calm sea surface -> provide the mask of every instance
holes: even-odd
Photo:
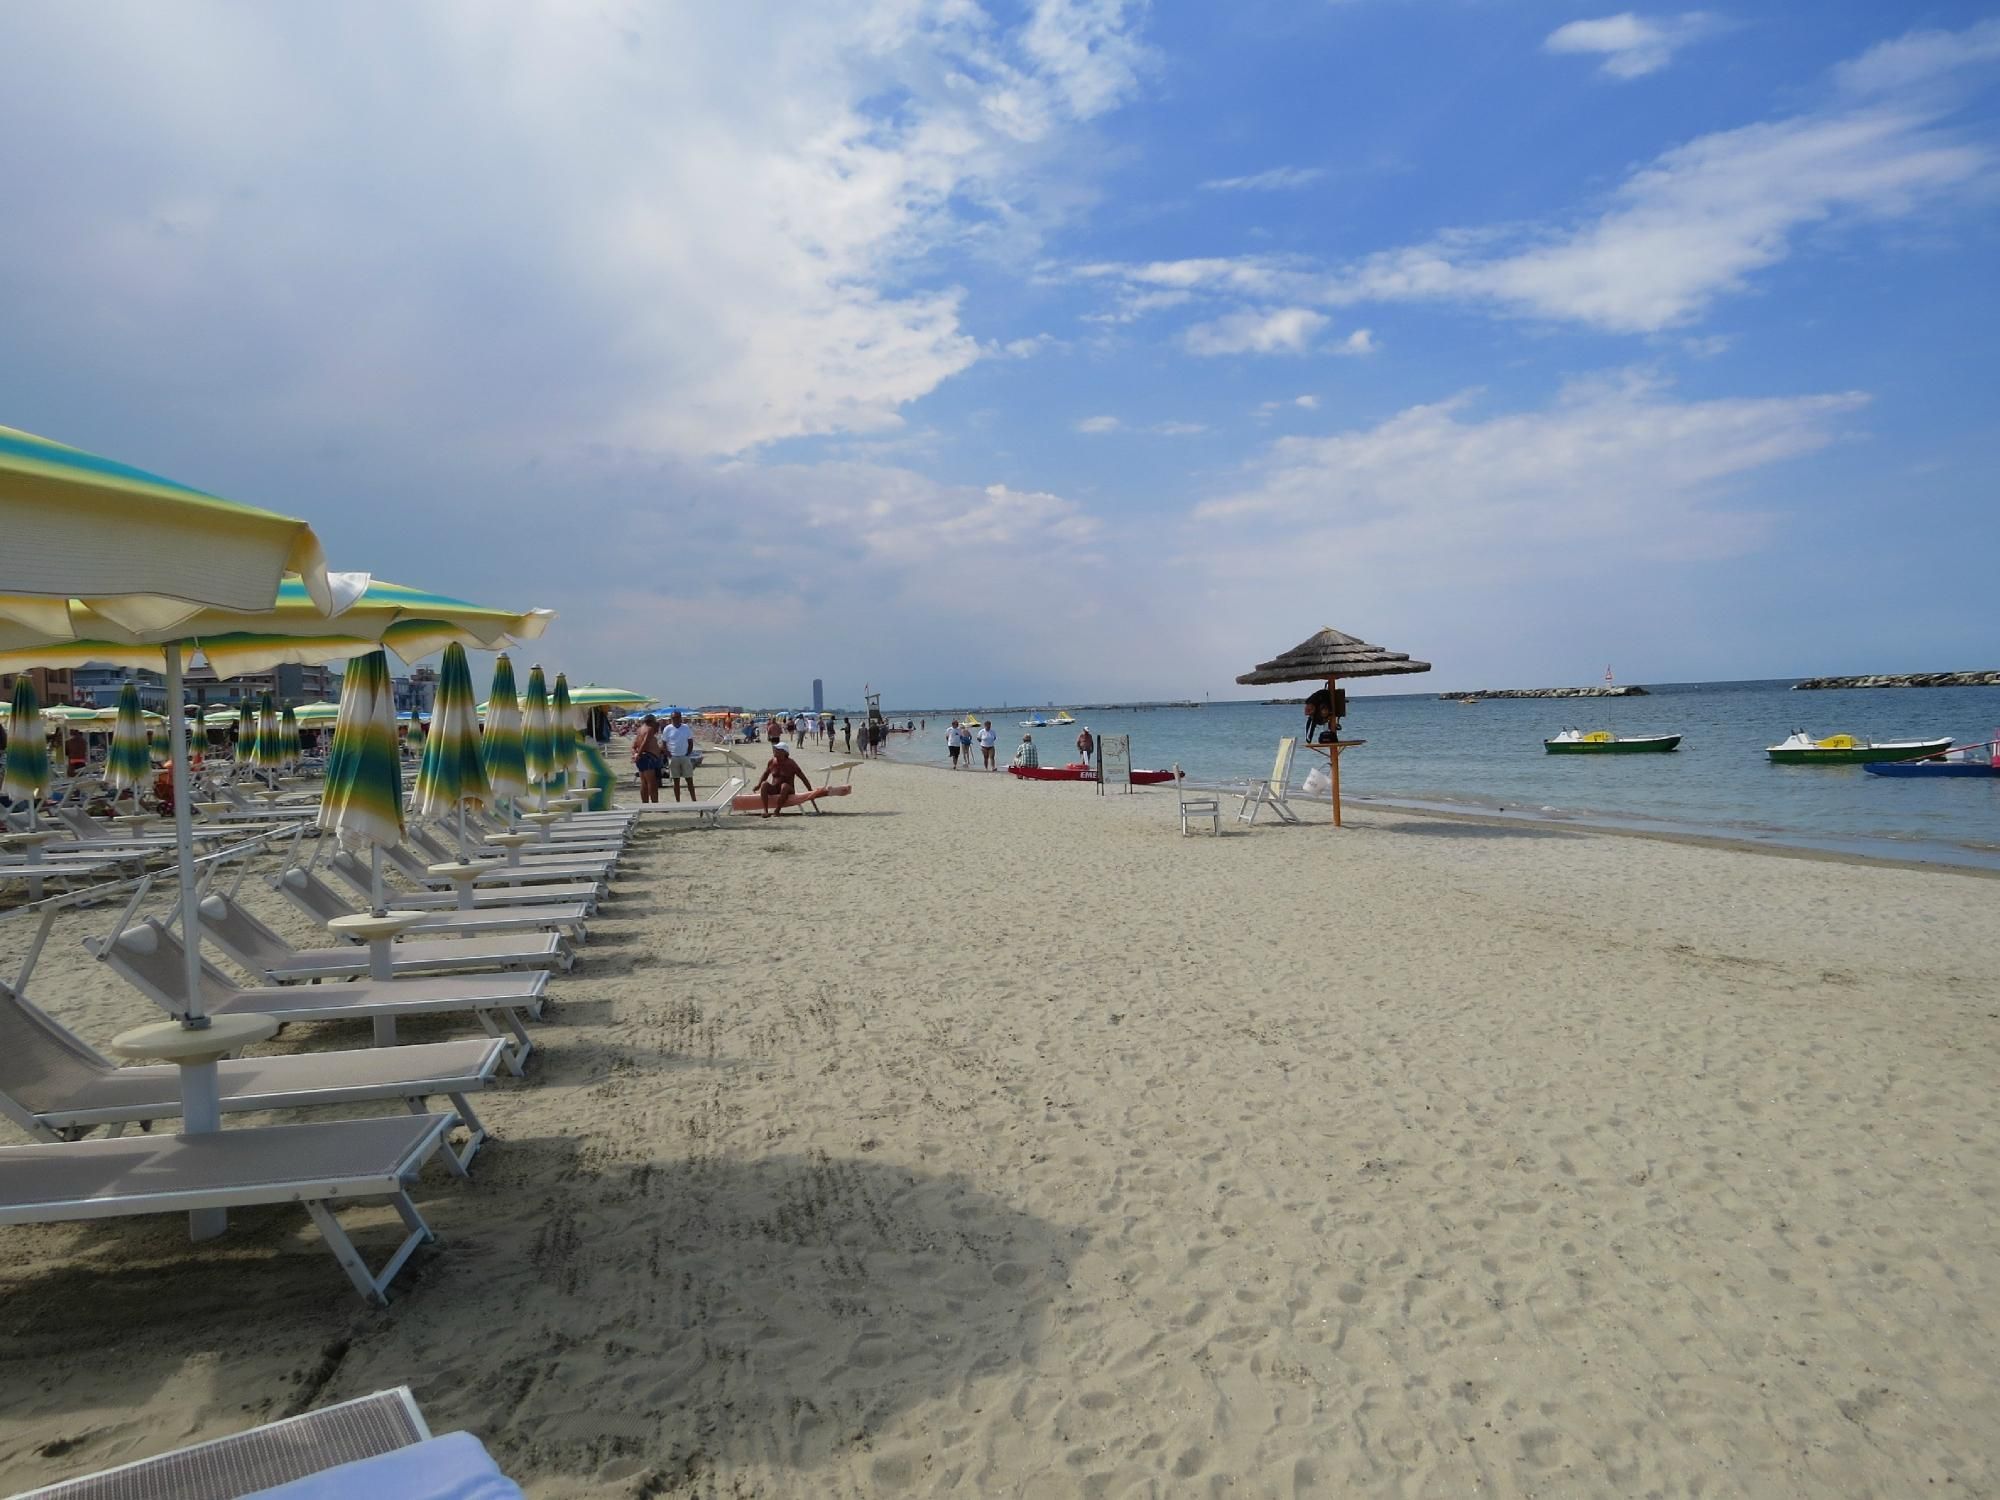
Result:
[[[1342,759],[1344,793],[1507,809],[1542,816],[1640,820],[1697,830],[1847,847],[1885,840],[1910,857],[1926,858],[1926,849],[1977,851],[1982,864],[2000,856],[2000,778],[1927,780],[1872,777],[1859,768],[1773,767],[1762,752],[1797,727],[1819,736],[1842,732],[1880,740],[1951,735],[1956,743],[1990,739],[2000,730],[2000,688],[1791,691],[1788,680],[1651,686],[1647,698],[1579,700],[1497,700],[1466,706],[1427,695],[1353,697],[1343,733],[1368,742]],[[1179,765],[1194,779],[1222,780],[1269,774],[1278,737],[1301,731],[1301,708],[1238,703],[1191,709],[1073,712],[1094,731],[1131,734],[1135,767]],[[1600,757],[1546,755],[1540,741],[1570,725],[1631,735],[1682,732],[1683,746],[1674,754]],[[944,764],[944,718],[932,713],[927,731],[889,741],[894,759]],[[1074,729],[1033,730],[1045,765],[1074,759]],[[1001,720],[1001,761],[1023,734],[1018,711]],[[1316,758],[1299,755],[1295,781]]]

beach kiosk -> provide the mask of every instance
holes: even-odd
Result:
[[[1328,757],[1333,827],[1342,826],[1339,755],[1366,742],[1341,738],[1341,725],[1347,710],[1346,694],[1338,684],[1342,678],[1429,672],[1430,664],[1363,641],[1328,626],[1282,654],[1235,678],[1239,684],[1252,685],[1324,681],[1324,687],[1306,699],[1306,748]]]

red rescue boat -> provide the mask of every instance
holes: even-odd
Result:
[[[1010,775],[1021,779],[1041,781],[1095,782],[1098,778],[1095,769],[1079,763],[1072,763],[1062,767],[1034,767],[1012,766],[1007,768]],[[1173,781],[1174,773],[1170,770],[1149,770],[1135,769],[1130,773],[1133,784],[1156,784]]]

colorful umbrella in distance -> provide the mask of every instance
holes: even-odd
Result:
[[[283,765],[283,747],[280,722],[272,694],[267,693],[260,696],[257,713],[254,762],[260,770],[275,771]]]
[[[236,710],[226,707],[218,707],[209,710],[204,714],[201,721],[205,727],[225,727],[237,720]]]
[[[45,705],[38,711],[44,720],[56,723],[90,721],[96,719],[98,712],[95,708],[68,704]]]
[[[4,760],[4,772],[0,772],[0,792],[11,798],[25,800],[32,806],[47,791],[51,778],[45,728],[32,678],[23,673],[15,682],[8,718],[8,738]]]
[[[566,674],[558,672],[551,695],[551,710],[554,762],[558,773],[551,786],[552,790],[567,789],[575,757],[578,737],[574,710],[571,705]]]
[[[291,711],[297,723],[304,726],[323,725],[337,721],[339,709],[337,704],[320,702],[300,705]]]
[[[643,707],[658,702],[656,697],[638,692],[595,684],[586,684],[571,689],[570,699],[573,706],[579,708]]]
[[[463,819],[466,803],[484,804],[490,792],[481,760],[479,730],[469,666],[463,647],[453,643],[443,653],[431,728],[417,775],[415,795],[417,815],[434,819],[448,812],[457,815],[461,861],[468,858]]]
[[[544,802],[549,791],[560,789],[555,758],[554,728],[544,675],[540,666],[530,668],[523,713],[523,741],[526,776],[529,782],[539,788]]]
[[[385,653],[379,650],[354,659],[348,664],[318,822],[323,831],[335,833],[346,847],[370,846],[374,872],[374,905],[383,909],[379,848],[400,842],[403,836],[402,779],[396,736],[393,686]]]
[[[486,713],[481,749],[482,764],[492,797],[511,803],[524,794],[528,786],[521,715],[510,657],[503,652],[495,660],[493,685]]]
[[[150,780],[152,769],[147,726],[142,712],[136,683],[128,681],[121,687],[116,713],[116,721],[106,767],[106,779],[115,791],[135,791]]]

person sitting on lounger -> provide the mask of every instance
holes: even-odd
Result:
[[[1031,735],[1023,734],[1021,742],[1012,756],[1009,764],[1019,767],[1039,768],[1039,755]]]
[[[794,782],[802,782],[808,791],[812,790],[812,784],[802,768],[789,754],[782,742],[773,744],[771,757],[764,769],[756,790],[763,803],[763,818],[776,816],[792,794]]]

